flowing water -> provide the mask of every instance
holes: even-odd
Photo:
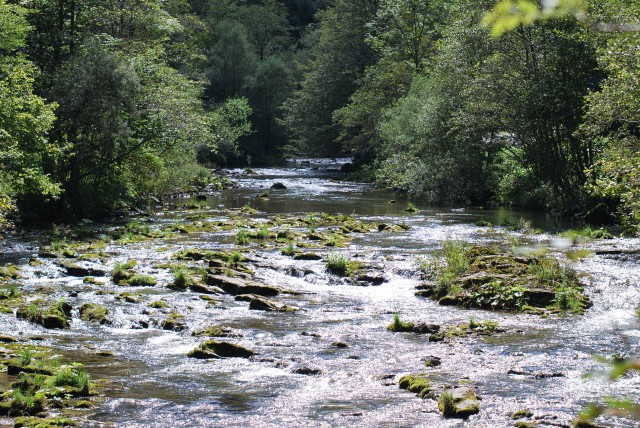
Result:
[[[27,292],[43,292],[50,298],[63,298],[77,308],[85,302],[102,303],[110,309],[111,324],[99,326],[81,321],[76,312],[70,330],[49,331],[6,314],[0,315],[0,331],[25,338],[39,336],[68,359],[85,363],[93,379],[110,379],[105,399],[82,420],[81,426],[172,427],[417,427],[512,427],[511,413],[528,407],[539,426],[569,426],[575,415],[589,403],[606,396],[640,398],[640,384],[635,374],[611,383],[605,376],[583,377],[592,370],[607,370],[594,359],[595,355],[638,355],[640,327],[633,310],[640,305],[638,239],[617,239],[583,244],[593,251],[604,250],[573,265],[586,276],[587,292],[595,305],[583,316],[541,318],[536,316],[446,307],[413,294],[421,281],[417,260],[438,250],[446,238],[478,243],[502,244],[516,238],[541,247],[554,239],[547,233],[526,236],[503,225],[490,229],[473,225],[480,218],[496,224],[517,223],[521,218],[549,231],[558,225],[553,217],[509,210],[477,210],[420,206],[417,214],[404,213],[407,200],[367,185],[333,181],[335,163],[329,162],[301,163],[286,169],[258,169],[250,176],[237,171],[239,187],[207,197],[207,218],[225,220],[231,209],[249,205],[260,211],[252,216],[258,220],[278,214],[341,213],[372,223],[405,223],[412,227],[404,233],[372,233],[355,236],[348,248],[335,250],[379,268],[386,281],[380,286],[358,287],[327,273],[324,261],[295,261],[276,250],[251,244],[250,265],[261,281],[300,292],[275,299],[302,309],[295,313],[250,312],[246,303],[222,294],[220,305],[212,305],[191,292],[178,293],[165,287],[173,279],[168,270],[153,266],[170,260],[173,253],[183,248],[232,249],[235,231],[193,234],[128,245],[108,244],[105,270],[110,270],[116,261],[138,259],[138,269],[159,279],[155,287],[134,288],[114,286],[105,276],[106,286],[84,284],[81,278],[68,277],[50,261],[36,268],[27,264],[45,238],[34,231],[5,237],[0,261],[21,264],[27,277],[21,286]],[[434,399],[422,399],[397,387],[399,375],[426,371],[437,385],[456,385],[462,380],[473,387],[481,400],[481,412],[465,421],[442,419]],[[507,331],[490,337],[466,337],[451,343],[430,343],[426,336],[386,331],[396,312],[405,320],[450,325],[474,319],[496,321]],[[213,323],[233,328],[239,336],[229,340],[255,350],[259,354],[249,359],[234,358],[204,361],[185,357],[201,341],[190,332]],[[181,332],[164,331],[159,326],[171,310],[185,315],[189,329]],[[152,226],[187,220],[183,211],[163,211],[150,218]],[[142,303],[127,303],[116,298],[121,291],[140,292]],[[604,419],[603,426],[632,427],[637,423],[624,419]],[[288,189],[271,190],[267,201],[255,197],[278,181]],[[147,304],[161,298],[170,304],[171,309],[151,309]],[[425,368],[424,357],[441,357],[440,367]],[[97,357],[96,350],[111,350],[113,357]],[[95,225],[104,231],[109,225]]]

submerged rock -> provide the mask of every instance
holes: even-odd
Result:
[[[473,390],[468,387],[460,387],[446,390],[440,396],[438,400],[438,409],[442,412],[444,417],[453,418],[461,418],[463,419],[475,414],[479,413],[480,407],[479,402]]]
[[[286,190],[287,188],[284,184],[280,182],[275,182],[271,187],[271,189],[278,190]]]

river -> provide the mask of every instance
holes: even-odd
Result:
[[[137,270],[159,280],[154,287],[123,287],[112,284],[108,276],[97,278],[106,285],[85,284],[82,278],[67,276],[53,259],[43,259],[43,265],[30,267],[29,260],[48,239],[45,232],[19,231],[4,237],[0,263],[12,262],[22,267],[26,278],[19,282],[28,300],[44,293],[49,300],[63,298],[75,308],[70,330],[49,330],[7,314],[0,314],[0,331],[26,339],[36,336],[69,359],[84,363],[93,379],[107,379],[111,382],[95,408],[82,414],[80,426],[173,427],[513,427],[512,412],[530,408],[537,426],[567,426],[585,406],[606,396],[640,398],[638,375],[628,375],[613,383],[605,375],[583,376],[591,371],[606,370],[595,356],[639,355],[640,323],[633,312],[640,304],[639,239],[621,238],[581,243],[594,255],[571,264],[582,275],[593,305],[584,315],[552,316],[543,320],[540,316],[455,308],[413,295],[422,281],[418,266],[418,259],[439,250],[446,239],[501,245],[517,239],[524,245],[539,247],[553,245],[558,224],[553,216],[503,209],[434,208],[417,203],[418,213],[406,213],[407,199],[363,184],[334,181],[334,171],[340,164],[324,161],[280,169],[255,169],[255,175],[236,171],[238,187],[208,196],[197,213],[178,209],[159,211],[146,220],[153,229],[179,222],[224,221],[247,204],[258,211],[247,216],[260,223],[279,215],[307,217],[309,213],[346,214],[366,223],[409,225],[405,232],[355,234],[348,247],[332,249],[374,267],[385,280],[380,286],[358,286],[327,272],[323,260],[294,260],[274,248],[254,241],[244,249],[258,280],[298,292],[274,300],[302,309],[296,312],[280,313],[249,310],[247,304],[223,293],[216,305],[200,298],[198,293],[173,291],[165,286],[174,279],[169,270],[160,266],[181,249],[233,250],[236,230],[181,234],[149,241],[124,244],[111,241],[104,250],[108,257],[100,262],[109,272],[117,261],[138,260]],[[465,420],[443,419],[433,399],[421,399],[397,386],[402,374],[426,372],[437,385],[471,384],[480,399],[481,412]],[[451,325],[475,319],[496,321],[506,331],[489,337],[465,337],[449,343],[430,343],[426,336],[386,331],[396,312],[403,320]],[[229,327],[238,335],[228,340],[258,352],[254,357],[202,361],[185,356],[203,340],[190,333],[212,323]],[[78,318],[77,308],[88,301],[108,307],[110,324],[96,325]],[[159,326],[171,311],[185,315],[187,330],[165,331]],[[527,234],[508,227],[524,220],[546,232]],[[631,427],[638,423],[621,417],[602,420],[602,426]],[[140,303],[130,303],[118,297],[123,290],[139,294]],[[287,189],[270,190],[268,200],[256,197],[278,181]],[[426,369],[423,361],[427,356],[440,358],[441,366]],[[168,309],[151,309],[148,304],[159,299],[168,303]],[[114,225],[94,224],[96,231],[106,231]],[[477,220],[486,220],[498,226],[475,226]],[[112,352],[112,356],[98,356],[100,350]],[[11,425],[12,419],[0,419],[0,424]]]

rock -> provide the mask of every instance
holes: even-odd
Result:
[[[191,358],[202,359],[217,359],[222,358],[213,352],[205,349],[198,348],[195,348],[187,354],[187,357]]]
[[[378,273],[364,273],[356,276],[355,281],[360,285],[367,285],[378,286],[384,283],[385,279],[383,275]]]
[[[66,270],[67,275],[77,277],[106,276],[106,271],[92,267],[88,267],[77,264],[69,261],[63,260],[57,264]]]
[[[278,190],[286,190],[287,188],[284,184],[280,182],[275,182],[271,187],[271,189]]]
[[[439,304],[445,306],[456,306],[461,305],[463,301],[463,297],[462,296],[452,295],[448,295],[443,297],[439,300]]]
[[[601,426],[588,419],[580,417],[578,417],[578,418],[572,421],[572,428],[602,428]]]
[[[215,326],[210,326],[202,330],[196,331],[192,333],[192,336],[211,337],[236,337],[240,335],[235,333],[232,329],[227,327],[214,325]]]
[[[164,330],[178,331],[182,331],[188,328],[184,320],[184,315],[177,313],[171,313],[167,319],[161,325]]]
[[[528,302],[530,306],[537,307],[545,307],[552,304],[555,300],[556,296],[555,292],[547,289],[541,288],[532,288],[525,291],[524,292],[523,296]]]
[[[444,417],[453,418],[461,418],[463,419],[475,414],[479,413],[480,408],[478,400],[472,389],[468,387],[460,387],[446,390],[439,398],[438,403],[438,409],[442,412]]]
[[[108,309],[101,305],[96,305],[92,303],[84,303],[79,311],[81,319],[90,322],[96,322],[100,324],[107,324],[107,314],[109,313]]]
[[[424,358],[425,363],[425,367],[437,367],[441,365],[441,358],[436,356],[428,356]]]
[[[284,305],[283,306],[279,306],[272,301],[261,296],[253,294],[245,294],[236,296],[236,301],[246,301],[250,302],[249,309],[254,310],[259,310],[275,312],[291,312],[299,310],[298,308],[288,306]]]
[[[293,259],[295,260],[306,261],[315,261],[322,260],[322,256],[319,255],[315,253],[302,253],[294,255]]]
[[[350,346],[346,343],[342,342],[334,342],[330,345],[333,347],[341,349],[347,348]]]
[[[441,342],[445,340],[446,334],[444,331],[441,331],[430,335],[428,339],[430,343],[431,342]]]
[[[215,275],[211,274],[207,276],[207,285],[214,285],[220,287],[225,292],[232,295],[251,294],[270,297],[277,296],[282,290],[273,286],[263,285],[253,282],[249,282],[242,279],[221,275]]]
[[[48,313],[43,315],[41,324],[44,328],[51,329],[60,329],[69,328],[70,325],[68,320],[66,318],[59,315],[55,314]]]
[[[529,418],[533,416],[533,413],[528,409],[524,409],[515,412],[511,415],[511,419],[515,420],[523,418]]]
[[[433,390],[431,383],[429,379],[423,376],[419,375],[403,375],[399,380],[399,388],[404,389],[417,394],[421,398],[423,398]]]
[[[484,271],[480,271],[473,274],[464,276],[456,280],[455,282],[461,285],[461,288],[468,289],[497,280],[506,281],[509,279],[509,276],[504,274],[495,274],[491,275]]]
[[[14,343],[18,341],[17,339],[13,337],[8,335],[0,334],[0,343]]]
[[[257,354],[256,352],[247,348],[231,343],[213,340],[209,340],[202,343],[199,348],[202,351],[208,351],[216,356],[212,358],[247,358]],[[200,355],[210,355],[206,353],[199,352]],[[195,349],[192,353],[196,351]],[[195,358],[199,358],[194,356],[193,356]]]
[[[204,294],[221,294],[225,291],[217,287],[213,286],[208,286],[197,281],[194,281],[189,284],[189,289],[194,292]]]
[[[29,365],[25,366],[18,364],[15,360],[11,360],[7,365],[7,374],[13,376],[17,376],[21,372],[38,374],[42,374],[48,376],[53,375],[53,371],[47,368],[37,367]]]
[[[308,367],[299,367],[291,370],[291,373],[296,374],[298,374],[310,376],[314,376],[322,374],[323,372],[321,369]]]
[[[68,318],[70,318],[71,307],[72,306],[65,302],[61,302],[46,309],[39,307],[33,303],[28,307],[21,307],[16,312],[16,317],[19,319],[23,319],[43,326],[48,329],[61,329],[68,328],[70,325]]]

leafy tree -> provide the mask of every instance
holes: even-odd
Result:
[[[349,98],[356,88],[356,82],[362,75],[364,68],[374,62],[374,54],[365,41],[366,25],[376,14],[378,0],[338,0],[334,6],[323,11],[319,15],[318,42],[312,47],[311,60],[303,65],[304,75],[299,87],[284,105],[285,117],[284,121],[294,142],[303,150],[311,153],[335,155],[340,152],[340,147],[335,141],[338,135],[338,128],[332,121],[334,111],[346,105]]]
[[[240,9],[237,14],[240,21],[246,28],[248,35],[248,39],[253,46],[259,60],[263,62],[269,55],[282,49],[290,42],[289,31],[289,25],[287,17],[287,10],[283,5],[273,0],[263,0],[260,4],[247,6]]]
[[[214,144],[198,144],[198,158],[201,163],[212,163],[225,166],[237,159],[242,155],[239,147],[239,141],[242,137],[252,134],[252,129],[250,119],[252,111],[247,98],[230,98],[222,104],[213,109],[209,114],[213,131],[215,137]]]
[[[59,184],[46,173],[45,166],[56,161],[61,154],[60,149],[48,142],[47,135],[54,120],[55,104],[48,104],[33,92],[34,76],[36,71],[32,63],[23,57],[18,51],[23,48],[29,27],[25,18],[26,10],[20,6],[6,4],[5,0],[0,0],[0,224],[6,212],[10,210],[12,203],[8,196],[15,198],[21,207],[31,198],[48,200],[57,198],[61,191]]]
[[[423,69],[425,59],[435,51],[435,44],[439,37],[439,24],[443,18],[444,7],[441,0],[381,0],[375,18],[369,25],[370,32],[369,40],[375,50],[386,56],[392,56],[397,61],[409,61],[418,71]]]
[[[335,111],[333,117],[334,122],[341,128],[337,139],[349,154],[353,155],[357,164],[371,163],[380,151],[381,141],[378,131],[378,124],[382,121],[384,111],[400,98],[406,95],[408,90],[415,75],[415,70],[412,65],[404,61],[397,62],[390,58],[384,58],[376,64],[366,68],[364,75],[358,82],[359,86],[355,93],[351,95],[348,105]]]
[[[603,198],[607,204],[617,210],[617,217],[630,233],[640,234],[640,157],[639,153],[640,145],[640,32],[619,33],[606,35],[606,44],[599,50],[599,60],[608,75],[598,90],[587,96],[587,112],[580,130],[580,136],[589,141],[595,141],[595,146],[602,154],[590,170],[589,189],[597,196]],[[608,15],[603,19],[640,23],[640,8],[637,4],[630,7],[616,9],[615,16]]]
[[[257,59],[249,42],[247,32],[244,26],[237,22],[226,20],[218,24],[215,31],[215,43],[211,48],[209,64],[207,75],[211,83],[209,92],[211,96],[220,101],[240,95],[247,79],[255,70]]]
[[[259,152],[273,154],[277,142],[281,144],[284,139],[282,132],[278,124],[280,117],[280,107],[290,94],[292,87],[292,77],[288,66],[279,58],[272,56],[259,64],[254,74],[247,80],[247,93],[249,94],[253,110],[254,128],[258,133],[259,138],[258,142],[261,146]]]

